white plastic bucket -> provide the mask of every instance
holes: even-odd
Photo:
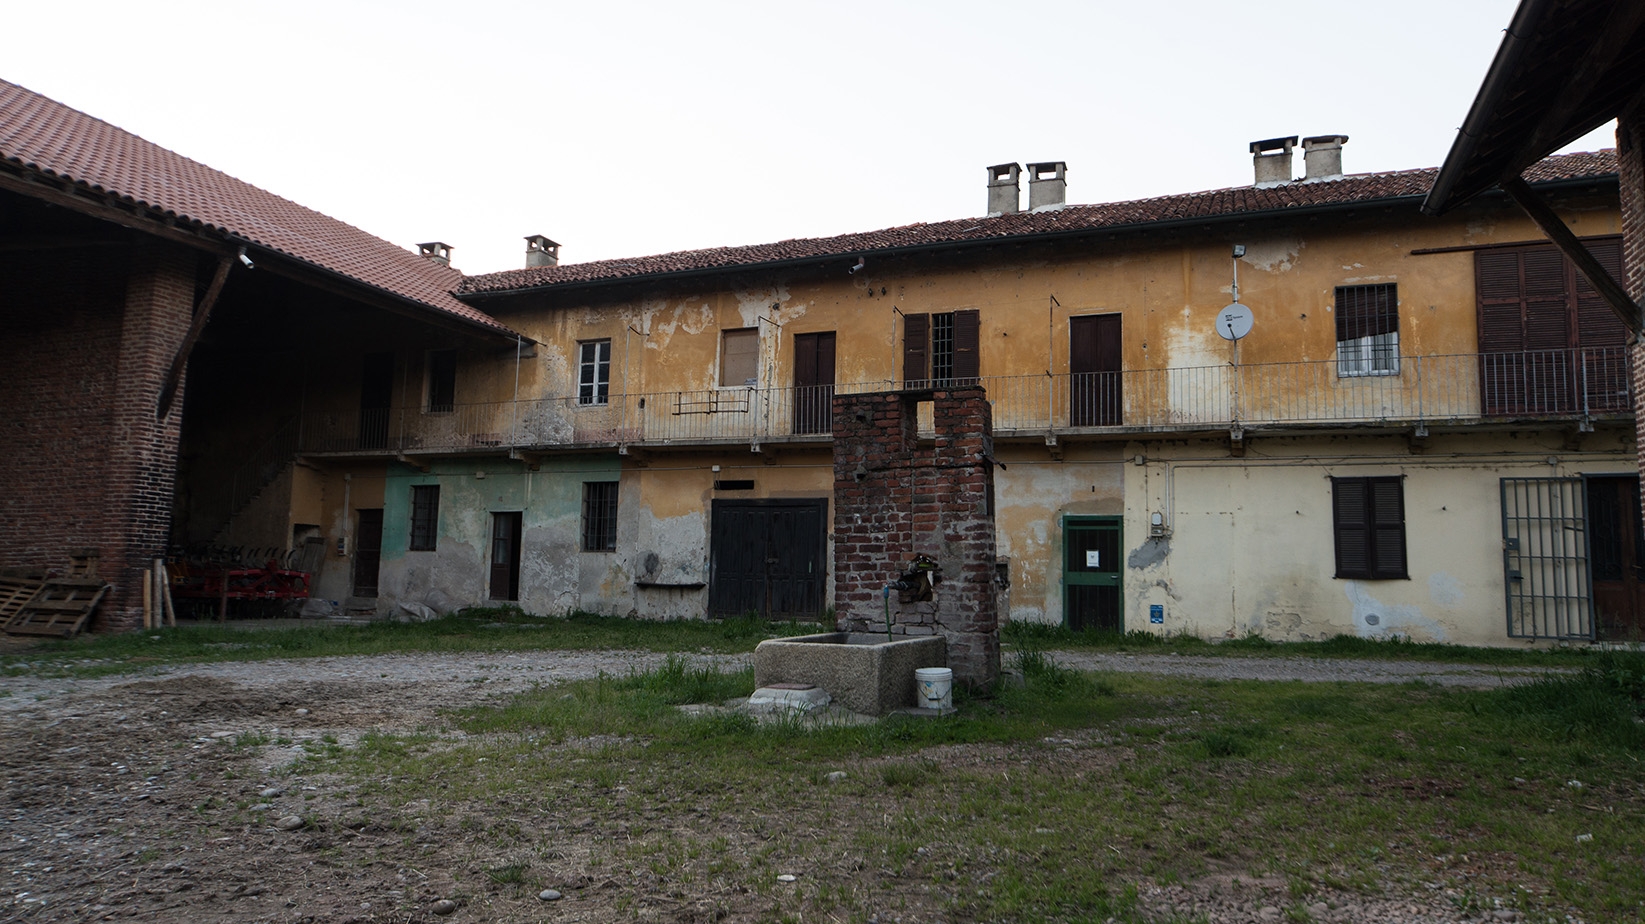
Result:
[[[923,708],[936,709],[945,709],[952,708],[952,694],[953,672],[948,668],[916,668],[915,673],[916,697],[916,705]]]

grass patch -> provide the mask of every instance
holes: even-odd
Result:
[[[1584,671],[1526,686],[1477,692],[1424,685],[1270,683],[1091,674],[1063,669],[1037,648],[1014,655],[1024,682],[979,696],[956,690],[960,713],[940,720],[887,719],[864,727],[759,722],[735,713],[688,717],[674,706],[747,693],[753,678],[671,659],[658,671],[543,688],[454,717],[467,739],[368,735],[358,746],[320,758],[325,768],[348,775],[367,803],[391,807],[429,799],[502,858],[564,850],[573,841],[603,878],[684,889],[707,882],[795,918],[861,920],[899,906],[916,917],[1035,922],[1173,919],[1145,902],[1153,883],[1188,883],[1228,871],[1287,884],[1268,901],[1300,910],[1326,890],[1378,896],[1386,886],[1423,900],[1449,889],[1473,910],[1512,907],[1534,920],[1634,921],[1645,889],[1645,837],[1634,822],[1645,807],[1645,741],[1637,732],[1645,665],[1637,655],[1594,659]],[[798,871],[800,882],[780,887],[776,875]]]
[[[626,650],[730,653],[749,652],[764,638],[817,632],[815,623],[776,622],[748,616],[717,620],[646,621],[581,613],[560,617],[537,617],[513,607],[472,608],[418,625],[384,622],[360,626],[320,625],[273,629],[247,629],[210,624],[45,641],[25,652],[0,656],[0,675],[89,676],[124,673],[161,664],[214,662],[415,652],[476,652],[542,650]]]

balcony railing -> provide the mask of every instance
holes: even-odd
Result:
[[[1397,364],[1375,372],[1339,365],[1338,361],[1205,366],[1067,375],[987,376],[978,379],[991,400],[996,435],[1194,430],[1273,426],[1392,425],[1628,416],[1632,413],[1628,351],[1624,346],[1597,349],[1400,357]],[[611,395],[602,403],[584,403],[575,396],[461,405],[437,414],[419,409],[377,410],[305,416],[301,444],[305,452],[403,452],[726,443],[826,440],[831,433],[832,394],[893,390],[900,384],[881,381],[810,387],[748,387]]]

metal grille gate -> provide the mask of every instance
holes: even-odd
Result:
[[[1594,639],[1584,487],[1582,478],[1502,478],[1501,483],[1503,554],[1506,596],[1507,633],[1509,637],[1540,639]]]

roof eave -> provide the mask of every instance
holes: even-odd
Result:
[[[1173,230],[1188,226],[1219,225],[1284,216],[1298,216],[1421,203],[1422,194],[1398,196],[1227,213],[1220,215],[1139,222],[1057,231],[1037,232],[869,249],[856,249],[780,260],[707,267],[530,286],[480,292],[458,292],[458,297],[466,302],[575,291],[785,269],[851,259],[861,256],[894,256],[988,248],[1009,244],[1034,243],[1158,230]],[[1537,182],[1535,188],[1552,190],[1618,181],[1615,173]]]

